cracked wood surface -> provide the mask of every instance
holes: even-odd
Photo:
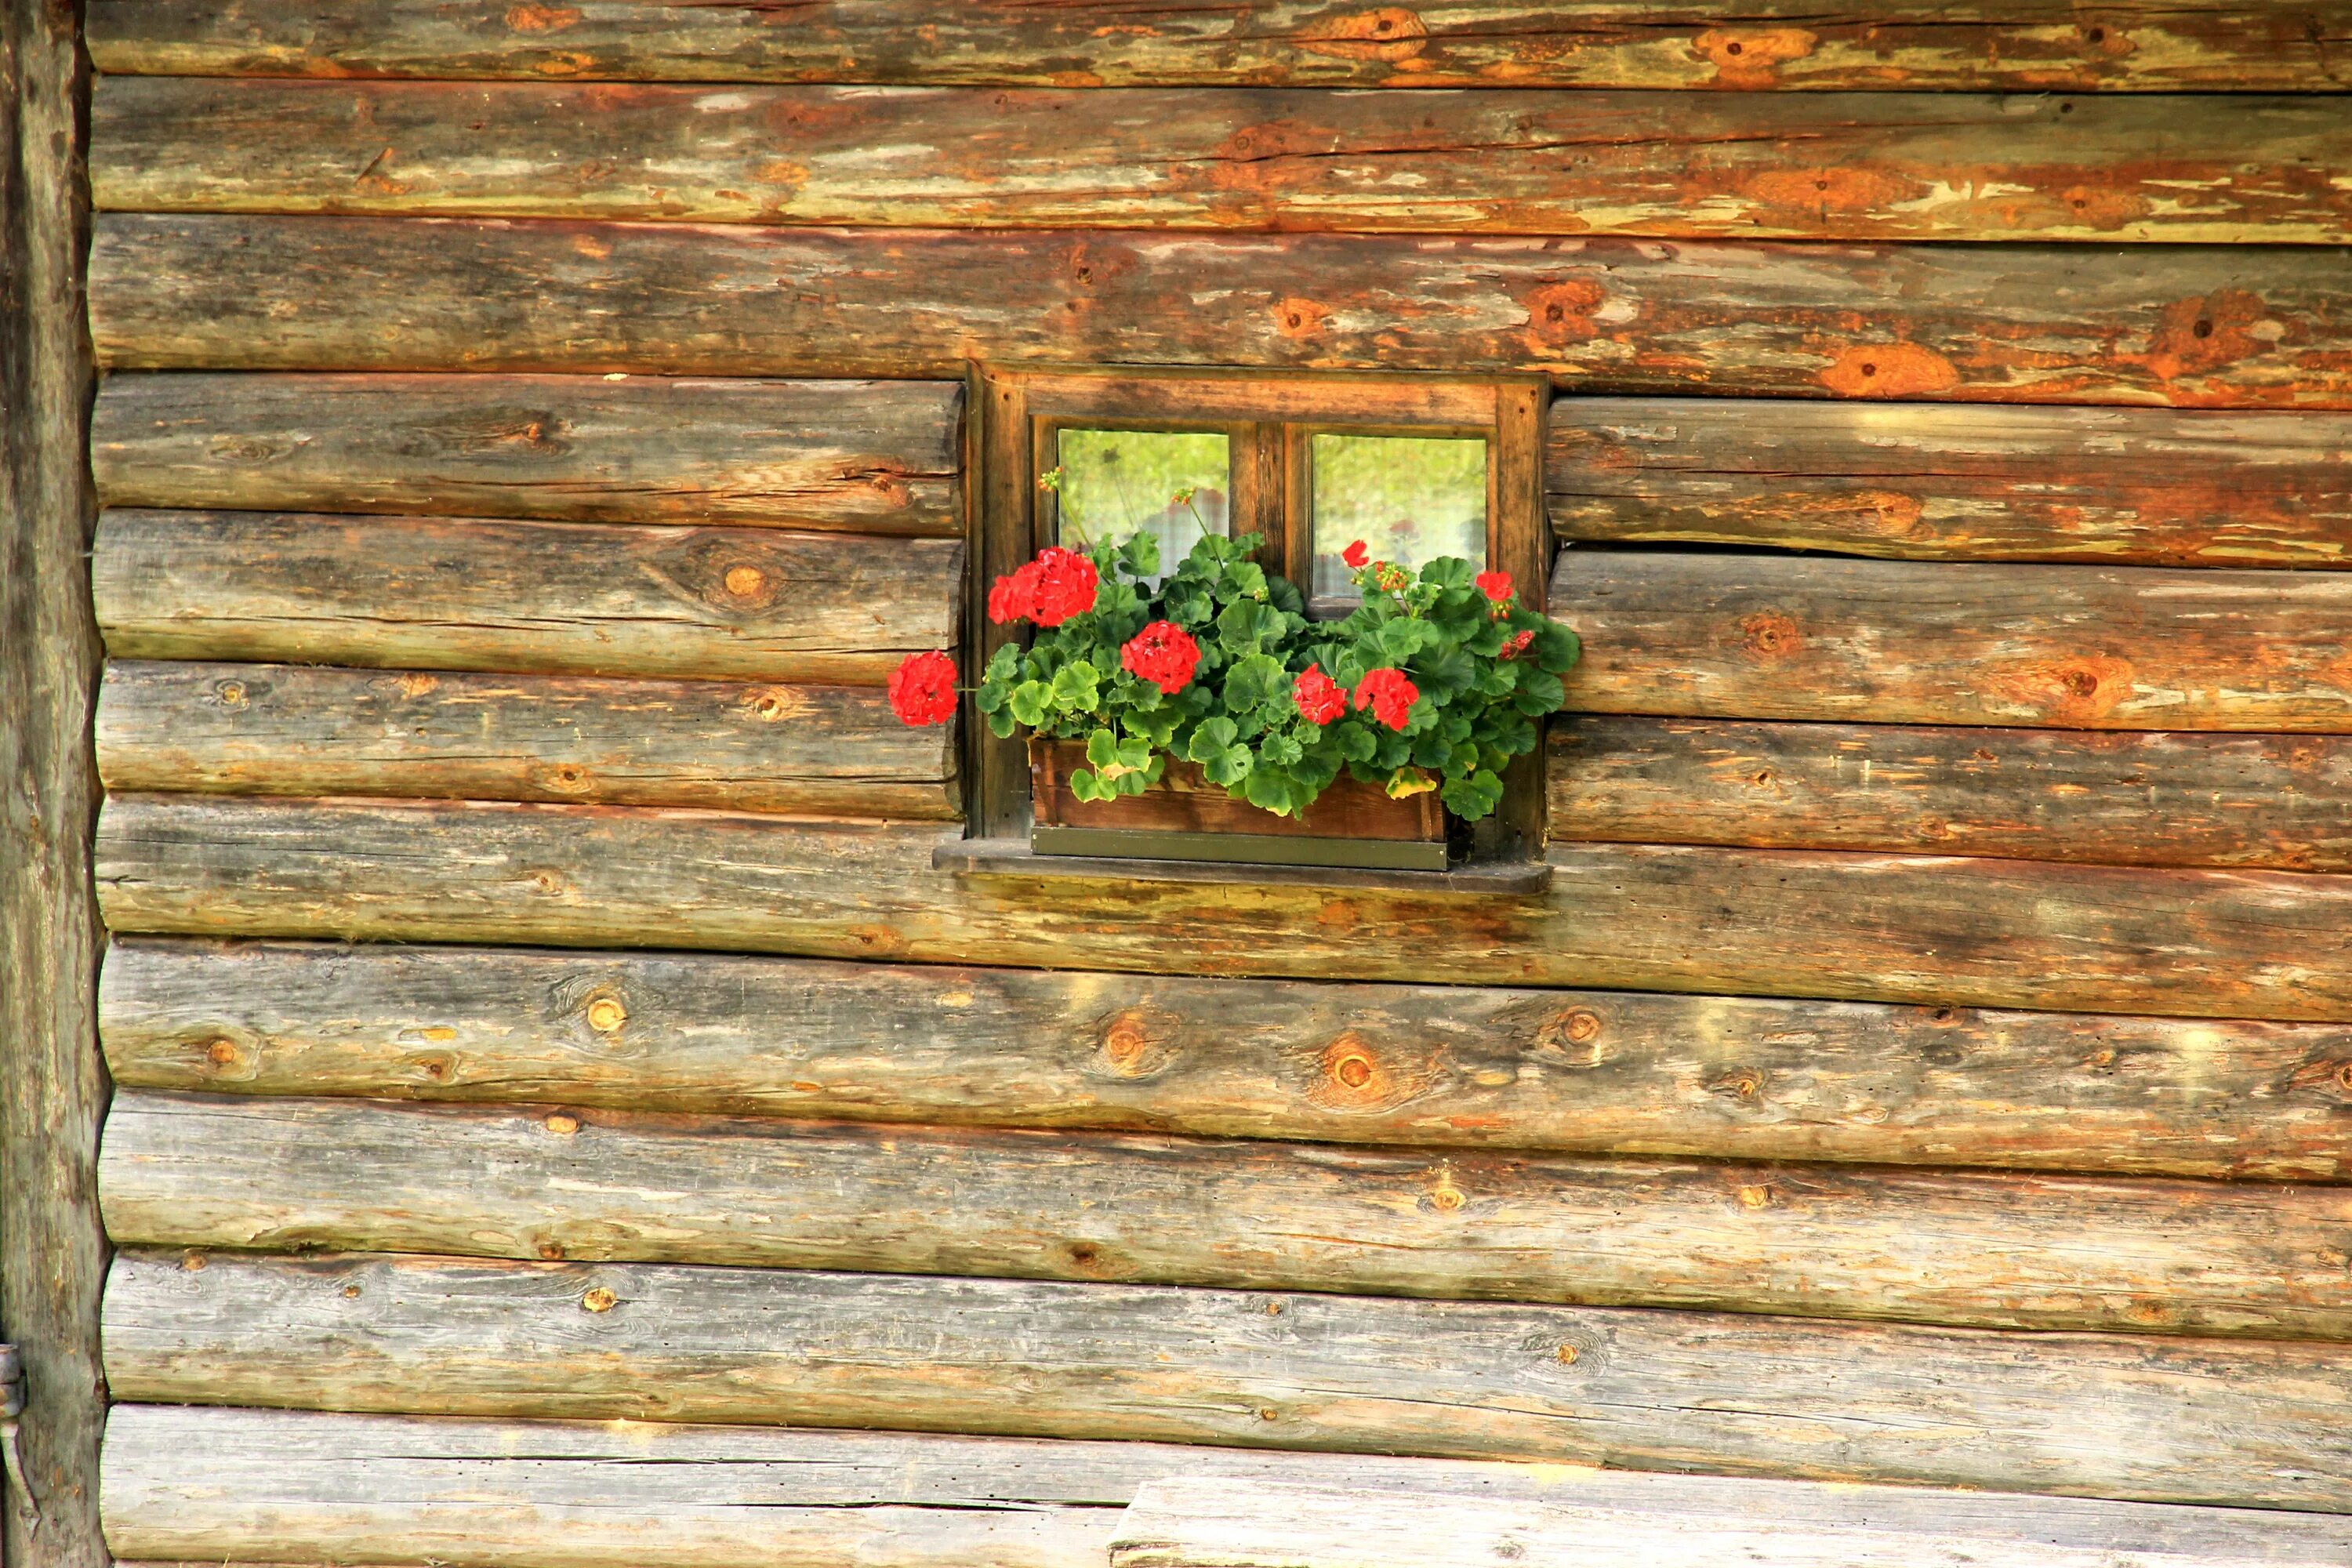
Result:
[[[107,506],[441,514],[590,521],[723,524],[960,536],[961,385],[905,382],[730,381],[474,375],[282,375],[242,374],[111,375],[96,402],[90,458]]]
[[[1200,973],[1584,987],[2284,1020],[2352,1021],[2352,878],[2264,871],[2059,866],[2011,860],[1720,848],[1554,845],[1552,889],[1539,897],[1484,897],[1254,885],[1056,881],[1050,900],[1022,878],[934,870],[931,851],[954,837],[932,826],[835,822],[649,808],[494,803],[418,804],[123,795],[112,798],[99,823],[96,875],[109,926],[126,933],[739,950],[840,958]]]
[[[2352,733],[2351,579],[2334,574],[1780,557],[1574,546],[1560,552],[1549,593],[1549,610],[1583,638],[1585,656],[1566,681],[1571,710],[1692,717],[2121,730]]]
[[[356,8],[312,0],[92,0],[89,19],[91,55],[108,73],[1034,85],[1568,86],[1591,88],[2325,91],[2351,86],[2352,11],[2336,0],[2247,5],[2242,0],[2107,0],[2089,10],[2065,0],[1883,1],[1830,7],[1812,0],[1601,0],[1568,5],[1517,0],[1450,0],[1336,10],[1315,0],[1223,0],[1216,5],[1114,0],[1042,6],[1013,0],[969,0],[946,10],[926,0],[803,0],[787,7],[742,0],[680,5],[624,0],[513,6],[501,0],[383,0]]]
[[[955,644],[962,544],[954,540],[883,540],[769,529],[611,525],[457,519],[118,510],[101,515],[91,568],[99,624],[114,658],[337,664],[377,668],[879,685],[908,653]]]
[[[1757,1316],[1181,1289],[634,1265],[475,1262],[422,1258],[253,1258],[187,1253],[127,1258],[107,1297],[109,1363],[128,1397],[350,1405],[427,1404],[478,1414],[569,1413],[582,1419],[707,1419],[1492,1458],[1853,1481],[1905,1481],[2125,1499],[2352,1511],[2352,1358],[2342,1346],[2144,1335],[2041,1334],[1805,1321]]]
[[[340,669],[288,665],[115,661],[107,666],[95,727],[99,768],[109,788],[278,795],[347,795],[595,802],[942,820],[958,818],[951,726],[917,731],[898,721],[877,688]]]
[[[1559,538],[1584,542],[1700,542],[1821,550],[1871,556],[2237,567],[2352,567],[2352,418],[2318,413],[2242,415],[2150,410],[1914,406],[1882,408],[1776,401],[1575,398],[1556,400],[1550,413],[1548,460],[1550,520]]]
[[[416,1563],[475,1556],[520,1568],[635,1568],[650,1559],[698,1568],[832,1568],[848,1559],[876,1568],[1099,1568],[1118,1514],[1146,1485],[1174,1477],[1234,1479],[1258,1484],[1340,1484],[1371,1492],[1436,1490],[1497,1502],[1556,1503],[1703,1528],[1727,1521],[1963,1532],[1991,1549],[2028,1543],[2136,1552],[2223,1552],[2252,1568],[2300,1568],[2352,1551],[2342,1518],[1984,1493],[1602,1470],[1572,1466],[1258,1451],[1216,1447],[634,1423],[628,1426],[122,1405],[110,1417],[106,1493],[108,1524],[118,1550],[204,1553],[213,1568],[239,1554],[309,1548],[341,1561]],[[223,1466],[240,1475],[236,1491],[216,1485]]]
[[[2327,872],[2352,871],[2352,738],[2303,735],[2089,731],[1660,719],[1586,715],[1556,720],[1549,733],[1549,834],[1557,841],[1696,844],[1931,853],[2145,866],[2235,866]]]
[[[963,374],[965,360],[1454,372],[1543,370],[1574,392],[2352,408],[2352,306],[2342,252],[2326,247],[1822,246],[1354,236],[816,230],[661,225],[258,216],[104,214],[95,223],[90,321],[100,360],[111,368],[633,372],[712,374]]]
[[[117,1245],[683,1263],[1650,1307],[1979,1326],[2337,1340],[2352,1338],[2352,1294],[2340,1248],[2352,1194],[2333,1186],[1592,1159],[1471,1150],[1361,1149],[1059,1130],[955,1129],[496,1106],[394,1105],[348,1099],[188,1096],[124,1089],[107,1119],[98,1184],[109,1236]]]
[[[2341,1026],[2099,1016],[1612,992],[1253,981],[687,954],[131,939],[110,945],[100,990],[108,1066],[123,1087],[262,1095],[563,1103],[613,1109],[1036,1127],[1090,1127],[1345,1142],[2319,1180],[2352,1175],[2352,1032]]]
[[[2332,176],[2352,162],[2352,123],[2331,100],[2292,97],[2042,97],[1482,91],[1400,94],[1232,88],[1091,90],[314,81],[113,76],[100,80],[92,104],[92,201],[103,211],[344,214],[1000,228],[1078,227],[1888,240],[2155,240],[2248,245],[2337,242],[2352,237],[2352,192]]]

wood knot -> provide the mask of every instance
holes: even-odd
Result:
[[[767,586],[767,575],[759,567],[747,563],[738,563],[725,569],[721,581],[727,593],[740,599],[752,599],[758,597]]]
[[[216,681],[212,688],[213,697],[223,708],[242,709],[249,705],[250,694],[246,682],[240,679],[229,679]]]
[[[1319,1055],[1317,1076],[1307,1089],[1307,1100],[1318,1109],[1341,1111],[1376,1110],[1393,1100],[1401,1085],[1373,1047],[1357,1031],[1349,1029],[1330,1039]]]
[[[1769,1186],[1759,1184],[1743,1184],[1738,1189],[1737,1197],[1741,1206],[1751,1211],[1761,1210],[1771,1206],[1774,1201],[1774,1194]]]
[[[795,718],[804,712],[808,705],[806,698],[790,688],[772,686],[756,689],[744,696],[743,707],[761,722],[774,723]]]
[[[1174,1016],[1153,1008],[1139,1006],[1120,1010],[1101,1019],[1097,1027],[1097,1045],[1094,1066],[1098,1072],[1124,1079],[1141,1079],[1163,1071],[1178,1054],[1176,1037],[1181,1022]]]
[[[620,1031],[627,1021],[628,1015],[624,1003],[616,996],[607,994],[595,995],[588,1003],[584,1011],[585,1021],[592,1029],[600,1034],[610,1035]]]
[[[590,1289],[582,1296],[580,1303],[583,1309],[588,1312],[600,1314],[610,1311],[617,1305],[618,1298],[613,1290],[603,1287],[597,1287]]]
[[[341,1293],[343,1298],[350,1300],[358,1300],[362,1294],[362,1288],[355,1284],[343,1286]]]
[[[1275,309],[1277,331],[1286,338],[1296,340],[1312,337],[1319,332],[1328,314],[1328,309],[1311,300],[1295,297],[1283,300]]]
[[[587,792],[593,785],[593,777],[587,769],[578,764],[566,763],[555,764],[544,770],[542,776],[547,786],[553,792],[565,795],[576,795]]]
[[[1430,1195],[1432,1204],[1441,1211],[1451,1213],[1460,1210],[1466,1202],[1465,1194],[1455,1185],[1451,1166],[1440,1166]]]
[[[1715,1092],[1745,1100],[1753,1100],[1759,1096],[1763,1084],[1762,1075],[1756,1068],[1741,1068],[1716,1080],[1708,1087]]]
[[[205,1254],[199,1250],[191,1249],[184,1253],[180,1261],[180,1267],[184,1272],[200,1272],[206,1267],[207,1261]]]
[[[537,1249],[537,1256],[543,1261],[562,1261],[565,1256],[564,1247],[559,1243],[550,1241],[540,1244]]]
[[[237,1061],[239,1054],[237,1045],[227,1037],[215,1037],[209,1042],[205,1048],[205,1056],[215,1066],[225,1068],[234,1065]]]
[[[1573,1068],[1589,1068],[1599,1066],[1610,1054],[1603,1039],[1605,1026],[1601,1015],[1588,1008],[1577,1007],[1554,1015],[1537,1030],[1534,1043],[1537,1050]]]
[[[2337,1068],[2335,1076],[2338,1086],[2348,1092],[2352,1092],[2352,1061],[2347,1061]]]
[[[1769,658],[1784,658],[1798,651],[1802,647],[1803,637],[1797,622],[1784,613],[1762,610],[1745,617],[1739,624],[1744,646],[1751,655]]]
[[[562,1113],[553,1113],[544,1119],[543,1125],[546,1131],[560,1137],[571,1137],[580,1131],[581,1123],[575,1117]]]
[[[1556,1352],[1556,1361],[1562,1365],[1574,1365],[1580,1357],[1580,1351],[1575,1344],[1564,1342],[1559,1345]]]

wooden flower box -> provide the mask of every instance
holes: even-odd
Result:
[[[1033,814],[1032,847],[1039,855],[1444,871],[1449,861],[1446,816],[1434,790],[1394,800],[1382,790],[1343,774],[1298,817],[1279,816],[1234,799],[1190,763],[1170,763],[1160,782],[1142,794],[1104,802],[1079,801],[1069,790],[1070,774],[1087,765],[1082,743],[1033,739],[1030,745]]]

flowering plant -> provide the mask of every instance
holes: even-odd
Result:
[[[1033,622],[1039,629],[1028,646],[1002,647],[982,674],[976,706],[999,737],[1024,727],[1038,736],[1084,742],[1088,766],[1071,774],[1070,789],[1082,801],[1139,794],[1160,779],[1170,757],[1190,762],[1233,795],[1276,815],[1297,815],[1344,771],[1398,797],[1437,789],[1447,810],[1471,821],[1491,815],[1503,796],[1502,769],[1538,744],[1537,721],[1563,704],[1561,679],[1580,656],[1574,634],[1519,603],[1510,576],[1447,556],[1412,570],[1371,558],[1360,541],[1342,553],[1362,595],[1360,606],[1340,621],[1310,621],[1297,588],[1252,560],[1261,537],[1223,538],[1204,535],[1162,581],[1157,539],[1146,531],[1087,552],[1055,547],[992,586],[987,606],[996,623]],[[943,653],[913,655],[892,680],[892,705],[909,724],[943,721],[953,669]]]

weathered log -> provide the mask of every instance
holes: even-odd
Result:
[[[444,514],[567,521],[766,525],[866,532],[960,535],[963,528],[957,497],[961,387],[953,384],[449,376],[131,374],[110,377],[96,403],[91,460],[109,506]]]
[[[2352,739],[2333,736],[2054,731],[1658,719],[1587,715],[1554,722],[1548,775],[1552,836],[1568,840],[1906,851],[2150,866],[2242,866],[2330,872],[2352,871]]]
[[[234,1554],[310,1545],[341,1562],[485,1561],[541,1568],[635,1568],[650,1560],[694,1568],[833,1568],[848,1560],[879,1568],[1099,1568],[1119,1510],[1147,1485],[1177,1477],[1451,1493],[1505,1502],[1560,1503],[1705,1528],[1725,1521],[1965,1533],[1990,1547],[2029,1542],[2135,1552],[2227,1552],[2234,1563],[2276,1568],[2335,1562],[2352,1542],[2341,1517],[1954,1491],[1588,1469],[1573,1467],[1181,1446],[696,1426],[498,1421],[121,1405],[110,1420],[104,1503],[117,1549],[205,1553],[208,1568]]]
[[[946,540],[886,541],[766,529],[717,529],[257,513],[114,510],[101,517],[91,570],[99,621],[115,658],[229,659],[404,668],[879,684],[907,653],[955,643],[961,543]]]
[[[2221,0],[2105,0],[2088,19],[2064,0],[1976,0],[1960,5],[1888,0],[1835,15],[1807,0],[1695,0],[1666,10],[1647,0],[1575,5],[1428,3],[1336,14],[1314,0],[1253,0],[1211,7],[1170,4],[1055,5],[974,0],[944,10],[927,0],[826,0],[796,7],[787,26],[757,5],[604,0],[592,6],[511,6],[496,0],[377,0],[367,7],[205,0],[92,0],[89,43],[100,69],[120,74],[890,82],[1070,87],[1094,85],[1559,86],[1612,88],[2313,91],[2352,86],[2342,61],[2352,17],[2336,0],[2267,5]]]
[[[630,1419],[733,1421],[1404,1453],[1856,1480],[1899,1480],[2120,1498],[2352,1511],[2352,1351],[2332,1345],[1841,1324],[1763,1317],[1145,1287],[620,1265],[482,1263],[416,1258],[268,1259],[200,1253],[125,1258],[107,1299],[109,1369],[126,1396]]]
[[[1855,95],[1479,90],[1413,96],[1223,86],[1119,90],[270,80],[252,78],[113,77],[100,81],[93,100],[92,199],[100,209],[147,212],[276,212],[847,225],[1638,236],[1870,241],[2047,239],[2326,244],[2352,238],[2352,195],[2326,176],[2352,161],[2352,124],[2325,98],[2117,96],[2032,100],[1948,92]]]
[[[602,1108],[1039,1127],[1096,1127],[1331,1142],[2329,1180],[2352,1173],[2352,1031],[2333,1027],[1609,993],[1234,981],[693,955],[129,940],[110,947],[100,991],[107,1061],[119,1085],[148,1089],[483,1101],[547,1101]]]
[[[2352,661],[2346,658],[2345,630],[2352,622],[2352,578],[2329,574],[1752,557],[1693,552],[1570,548],[1562,552],[1550,587],[1550,611],[1584,637],[1586,654],[1569,681],[1570,707],[1588,711],[1680,716],[2127,730],[2352,732]]]
[[[2041,1542],[1990,1541],[1948,1527],[1925,1532],[1835,1524],[1662,1519],[1566,1501],[1541,1503],[1355,1487],[1188,1476],[1144,1483],[1108,1547],[1111,1568],[1386,1568],[1402,1561],[1441,1568],[1482,1568],[1530,1556],[1543,1563],[1593,1565],[1635,1561],[1652,1568],[1716,1568],[1731,1561],[1763,1568],[2236,1568],[2239,1554],[2053,1545]]]
[[[2344,253],[2328,249],[2240,247],[1853,247],[1310,235],[1263,237],[1074,232],[857,231],[297,216],[108,214],[95,225],[91,323],[101,361],[116,368],[547,370],[731,374],[962,374],[964,360],[1556,373],[1579,391],[2352,408],[2352,295],[2343,289]]]
[[[100,773],[110,788],[236,794],[590,801],[861,816],[955,819],[951,727],[917,730],[900,723],[876,688],[355,670],[278,665],[117,661],[107,666],[95,731]]]
[[[123,1091],[107,1119],[99,1185],[110,1237],[124,1245],[670,1262],[1295,1289],[1412,1297],[1631,1305],[2006,1327],[2352,1339],[2352,1299],[2340,1248],[2352,1195],[2340,1187],[1599,1160],[1475,1151],[1370,1150],[1094,1132],[932,1128],[312,1099],[211,1098]]]
[[[1553,404],[1549,441],[1549,511],[1560,538],[1596,542],[1693,542],[1826,550],[1873,556],[2225,566],[2352,567],[2352,421],[2339,416],[2145,410],[1923,406],[1892,409],[1739,400],[1575,398]]]
[[[952,963],[1657,990],[2224,1017],[2352,1021],[2352,879],[2278,872],[2056,866],[2009,860],[1662,847],[1554,846],[1549,893],[1512,898],[1223,884],[961,878],[931,868],[940,829],[914,825],[847,824],[642,808],[476,803],[449,805],[117,796],[100,818],[95,863],[102,909],[114,931],[165,934],[356,938],[566,946],[677,946]]]

